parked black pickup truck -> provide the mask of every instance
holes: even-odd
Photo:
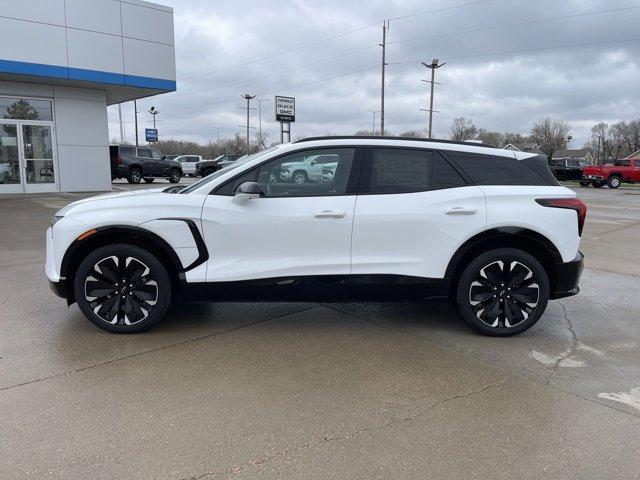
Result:
[[[583,160],[577,159],[566,158],[564,159],[553,159],[549,160],[549,166],[553,174],[557,180],[582,180],[582,174],[585,164]]]
[[[235,161],[243,155],[240,154],[224,154],[212,160],[203,160],[197,163],[196,164],[196,176],[200,176],[205,177],[218,170],[227,164]],[[221,162],[225,162],[225,163],[221,165]]]
[[[152,183],[157,177],[166,178],[172,183],[178,183],[182,175],[182,168],[180,163],[170,160],[160,152],[150,147],[138,147],[126,145],[110,145],[111,176],[112,180],[119,178],[126,178],[128,182],[136,184],[143,180],[147,183]]]

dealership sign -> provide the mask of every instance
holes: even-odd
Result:
[[[275,96],[275,107],[276,121],[281,122],[288,123],[295,122],[295,98],[291,97]]]
[[[145,131],[146,142],[157,142],[158,140],[158,130],[156,129],[150,128],[146,128]]]

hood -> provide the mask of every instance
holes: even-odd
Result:
[[[115,193],[110,193],[94,196],[76,201],[69,204],[64,207],[55,214],[58,216],[63,216],[69,214],[71,211],[83,206],[88,206],[95,203],[102,202],[107,199],[115,199],[136,197],[149,196],[147,195],[162,193],[165,187],[159,188],[139,190]]]

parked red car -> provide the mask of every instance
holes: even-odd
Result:
[[[640,183],[640,157],[635,158],[629,158],[617,160],[613,163],[602,166],[586,166],[583,171],[582,179],[580,185],[585,186],[592,185],[596,188],[600,188],[606,184],[613,189],[618,188],[623,182],[630,183]]]

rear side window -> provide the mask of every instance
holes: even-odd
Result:
[[[123,156],[135,156],[135,152],[133,147],[119,147],[120,149],[120,155]]]
[[[380,194],[409,193],[464,186],[467,184],[447,161],[438,154],[428,150],[391,148],[376,148],[372,152],[370,167],[366,169],[365,174],[369,179],[364,178],[363,193]]]
[[[152,154],[151,150],[147,149],[138,148],[138,157],[148,158],[152,158]]]
[[[512,157],[453,151],[447,151],[447,154],[471,179],[476,185],[524,185],[535,186],[558,185],[557,181],[553,177],[549,169],[548,161],[542,156],[536,156],[529,159],[519,160]]]

